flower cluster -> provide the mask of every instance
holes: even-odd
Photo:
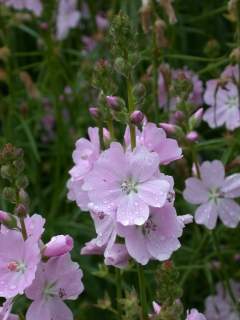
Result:
[[[214,229],[216,226],[218,216],[225,225],[231,228],[235,228],[238,224],[240,220],[240,206],[232,199],[240,197],[240,173],[233,174],[225,178],[225,170],[222,161],[216,160],[211,162],[205,161],[200,167],[200,178],[193,177],[186,180],[186,187],[183,194],[185,199],[189,202],[196,205],[200,205],[195,212],[195,219],[196,223],[205,225],[209,229]]]
[[[204,100],[206,104],[210,106],[205,113],[203,118],[208,124],[212,128],[220,127],[225,125],[228,130],[233,130],[240,127],[239,97],[239,73],[237,65],[230,65],[225,68],[221,75],[219,79],[208,80],[206,86],[206,90],[204,94]]]
[[[97,237],[89,242],[82,250],[82,254],[104,254],[106,264],[110,264],[120,267],[126,266],[129,256],[145,266],[150,259],[167,260],[172,253],[180,247],[179,237],[181,236],[184,225],[182,217],[178,217],[174,208],[174,201],[173,178],[160,172],[159,166],[167,164],[182,157],[181,150],[175,140],[167,138],[164,130],[151,123],[146,123],[141,130],[137,131],[136,138],[137,144],[133,151],[130,146],[129,129],[127,128],[125,135],[125,148],[119,142],[112,142],[107,150],[100,150],[100,145],[97,128],[89,128],[89,140],[82,138],[77,141],[75,150],[73,154],[74,166],[70,171],[71,178],[68,183],[68,199],[76,201],[81,210],[90,210],[95,226]],[[117,241],[119,237],[125,239],[125,244]]]

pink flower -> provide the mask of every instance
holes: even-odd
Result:
[[[17,315],[11,314],[12,307],[13,303],[12,299],[8,299],[10,300],[6,300],[3,304],[1,308],[0,306],[0,320],[19,320],[19,317]]]
[[[196,309],[192,309],[188,312],[186,320],[207,320],[205,316],[201,313],[199,313]]]
[[[143,226],[132,226],[124,227],[119,226],[119,234],[125,238],[126,247],[130,255],[139,263],[146,265],[150,259],[155,259],[161,261],[169,259],[173,252],[180,247],[180,243],[178,239],[182,234],[183,228],[183,223],[178,218],[175,209],[169,204],[162,208],[151,208],[150,215],[148,219]]]
[[[240,127],[240,113],[239,106],[238,89],[236,84],[230,82],[223,87],[225,88],[219,87],[216,93],[216,99],[213,98],[214,95],[211,96],[209,92],[206,100],[211,103],[211,107],[204,113],[203,119],[208,123],[211,128],[221,127],[224,123],[227,129],[232,130],[236,129],[236,128]],[[213,88],[216,85],[214,84]]]
[[[201,179],[195,178],[188,178],[186,181],[186,187],[183,193],[185,200],[193,204],[200,204],[195,213],[195,219],[196,223],[205,225],[209,229],[213,229],[215,228],[218,216],[225,225],[232,228],[236,227],[240,220],[240,206],[232,199],[240,196],[240,174],[234,174],[225,178],[225,172],[223,164],[220,161],[216,160],[211,162],[205,161],[200,168]]]
[[[69,252],[73,249],[73,239],[68,235],[57,235],[59,236],[55,236],[44,246],[43,253],[44,256],[49,257],[60,256],[65,254]]]
[[[68,33],[70,29],[76,27],[80,19],[81,14],[79,13],[81,12],[76,9],[77,5],[77,0],[59,0],[57,23],[56,27],[57,29],[57,38],[58,40],[62,40],[67,37]]]
[[[154,313],[153,314],[149,314],[149,319],[153,319],[152,320],[156,318],[157,320],[157,316],[160,314],[161,310],[161,307],[157,302],[153,301],[152,304]]]
[[[0,297],[3,297],[7,299],[15,296],[18,294],[23,294],[24,290],[31,284],[35,277],[35,273],[40,259],[40,251],[37,243],[30,238],[28,240],[24,241],[20,232],[14,231],[10,231],[6,233],[0,233],[0,271],[1,269],[0,278]]]
[[[79,139],[76,143],[76,147],[73,153],[73,160],[75,165],[69,172],[71,176],[67,184],[68,190],[69,190],[68,195],[68,200],[76,201],[78,206],[84,211],[88,211],[88,206],[89,200],[87,192],[82,189],[83,180],[92,169],[95,162],[98,158],[100,153],[100,145],[98,133],[98,128],[89,128],[88,132],[90,140],[83,138]]]
[[[127,250],[125,245],[123,244],[113,244],[111,248],[106,252],[105,257],[105,264],[108,265],[114,266],[120,268],[125,268],[128,264],[129,258],[130,258]]]
[[[229,295],[224,288],[223,284],[219,283],[217,286],[216,295],[212,295],[207,298],[205,302],[205,315],[207,319],[208,320],[238,320],[239,318],[239,314],[231,299]],[[237,301],[239,300],[240,296],[240,284],[233,281],[231,281],[230,284],[231,287],[234,295]]]
[[[1,3],[7,6],[12,7],[17,10],[21,10],[26,9],[32,11],[36,16],[40,16],[42,12],[42,4],[40,0],[0,0],[0,5]]]
[[[92,171],[85,179],[83,189],[88,191],[89,198],[96,211],[111,214],[115,208],[117,211],[117,221],[125,225],[142,225],[148,219],[149,213],[149,206],[158,207],[162,207],[166,202],[170,186],[168,182],[155,176],[159,171],[159,158],[157,154],[149,152],[146,148],[141,146],[136,148],[133,152],[124,152],[123,147],[118,143],[112,143],[109,149],[103,152],[99,158],[95,163]]]
[[[174,139],[167,138],[165,131],[161,128],[159,128],[153,123],[150,122],[143,126],[142,132],[137,131],[137,144],[145,146],[149,151],[158,153],[160,164],[163,165],[169,164],[171,162],[182,158],[182,149],[178,145],[177,141]],[[125,141],[129,146],[130,142],[129,129],[127,128],[125,135]]]
[[[69,308],[65,305],[64,300],[75,300],[82,292],[84,288],[81,280],[82,278],[82,272],[79,268],[78,264],[71,261],[70,255],[68,254],[62,256],[50,258],[47,263],[40,263],[37,271],[35,280],[32,284],[26,291],[26,296],[33,301],[28,310],[26,316],[26,320],[73,320],[73,316]]]
[[[177,97],[171,96],[170,91],[170,86],[172,81],[178,79],[179,75],[183,74],[186,78],[192,82],[193,89],[191,93],[189,94],[188,101],[196,106],[200,106],[202,103],[203,85],[197,74],[190,70],[186,68],[182,69],[170,70],[168,65],[165,65],[163,70],[167,68],[169,73],[167,76],[162,72],[159,73],[158,85],[159,85],[159,106],[168,110],[175,110],[177,102]]]

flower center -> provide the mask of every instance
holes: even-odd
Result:
[[[9,271],[14,272],[19,272],[24,273],[26,271],[27,267],[25,263],[24,262],[10,261],[12,262],[8,263],[7,267]]]
[[[47,283],[44,288],[43,293],[43,294],[46,299],[54,297],[58,294],[56,294],[55,284],[53,283]]]
[[[146,235],[150,234],[152,232],[157,230],[157,225],[152,221],[151,216],[145,223],[143,226],[143,234]]]
[[[236,96],[230,96],[232,97],[228,97],[227,106],[230,108],[234,108],[238,106],[238,97]]]
[[[220,191],[221,190],[217,189],[214,188],[210,190],[209,193],[209,200],[214,200],[216,202],[221,195]]]
[[[128,195],[129,194],[132,192],[138,193],[137,192],[137,183],[130,178],[122,182],[121,187],[122,192]]]

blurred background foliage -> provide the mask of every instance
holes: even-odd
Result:
[[[66,200],[66,184],[68,177],[68,172],[72,165],[71,155],[77,138],[86,136],[88,127],[95,125],[88,112],[88,108],[96,103],[97,92],[91,85],[95,63],[100,59],[109,59],[111,46],[107,32],[97,30],[95,18],[98,12],[104,12],[109,20],[121,10],[129,15],[131,22],[138,33],[138,43],[141,62],[137,68],[136,79],[144,81],[148,67],[152,64],[151,38],[142,31],[139,14],[141,0],[88,0],[89,18],[82,18],[78,27],[72,30],[64,41],[56,41],[52,35],[55,29],[56,1],[44,1],[44,12],[41,18],[36,18],[27,13],[20,13],[0,5],[0,145],[10,142],[24,149],[27,165],[26,169],[30,180],[29,192],[32,200],[32,212],[38,212],[47,218],[46,241],[54,234],[70,233],[75,239],[74,259],[79,262],[84,272],[85,293],[72,306],[76,319],[113,319],[115,314],[108,310],[109,296],[114,297],[116,280],[113,268],[107,269],[102,265],[102,258],[80,256],[79,252],[84,243],[94,237],[93,228],[87,214],[81,213],[75,204]],[[227,0],[175,0],[174,5],[178,23],[167,27],[169,46],[161,52],[160,62],[166,62],[176,68],[187,66],[199,74],[202,80],[216,77],[229,60],[229,55],[234,46],[234,37],[235,27],[227,18]],[[181,241],[183,246],[172,258],[180,274],[179,281],[184,287],[183,303],[189,307],[194,306],[202,309],[204,298],[214,290],[214,284],[218,279],[218,271],[213,262],[217,259],[215,250],[208,233],[204,233],[202,228],[193,225],[188,227]],[[227,230],[222,225],[218,231],[223,248],[224,259],[229,262],[229,274],[239,277],[239,264],[233,261],[233,253],[239,250],[239,233],[235,230]],[[148,292],[153,301],[156,285],[154,274],[158,263],[152,262],[146,272]],[[152,111],[151,87],[147,89],[145,111],[150,119],[156,122],[165,117],[160,111],[155,115]],[[207,154],[208,159],[221,157],[225,147],[221,142],[210,152],[206,145],[202,150],[202,155]],[[124,287],[130,291],[135,282],[135,271],[134,267],[128,272],[124,273]],[[182,200],[182,196],[178,194],[176,204],[179,213],[183,214],[191,212],[191,208]],[[178,167],[173,170],[177,187],[182,190],[184,168]],[[85,36],[93,38],[96,42],[94,49],[86,50]],[[202,125],[202,135],[208,138],[215,138],[206,125]],[[118,90],[121,94],[124,90],[124,85],[120,79]],[[9,209],[1,197],[1,209]],[[78,1],[79,9],[84,5],[84,1]],[[163,19],[165,13],[159,12]],[[117,129],[122,127],[116,122]],[[97,305],[100,299],[100,309]],[[231,244],[231,248],[224,244]]]

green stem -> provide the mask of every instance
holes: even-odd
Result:
[[[157,112],[159,108],[158,105],[158,50],[157,48],[155,34],[153,30],[152,33],[152,50],[153,68],[153,78],[152,83],[153,89],[154,107],[154,112],[156,118],[157,116]]]
[[[21,226],[21,230],[24,241],[27,240],[27,232],[24,220],[24,217],[21,217],[19,218]]]
[[[104,142],[103,127],[101,123],[99,122],[98,126],[99,128],[99,134],[100,144],[101,150],[104,150],[105,148]]]
[[[129,74],[127,81],[127,87],[128,97],[128,101],[129,117],[134,111],[134,100],[132,92],[132,86],[131,77]],[[130,122],[132,121],[129,121],[130,135],[131,141],[131,145],[132,151],[136,146],[136,140],[135,125]]]
[[[117,267],[116,269],[116,298],[118,318],[118,320],[121,320],[122,316],[121,305],[120,301],[122,297],[122,282],[120,270]]]
[[[225,267],[225,262],[221,252],[216,234],[213,230],[211,233],[211,235],[212,239],[215,250],[220,262],[221,262],[221,273],[220,273],[222,278],[225,289],[227,290],[231,299],[235,306],[237,306],[237,301],[235,297],[229,281],[229,279],[226,268]]]
[[[144,273],[143,268],[139,265],[141,264],[137,264],[138,272],[138,279],[139,285],[140,299],[142,311],[142,320],[143,320],[147,319],[148,315],[147,308],[147,302],[146,297],[145,284]]]
[[[115,134],[114,129],[113,122],[112,118],[109,118],[108,123],[108,127],[110,134],[112,142],[114,139],[115,141]]]
[[[200,180],[201,175],[200,174],[200,170],[199,163],[198,163],[196,151],[194,145],[191,150],[192,152],[192,160],[195,165],[197,174],[197,176]]]

